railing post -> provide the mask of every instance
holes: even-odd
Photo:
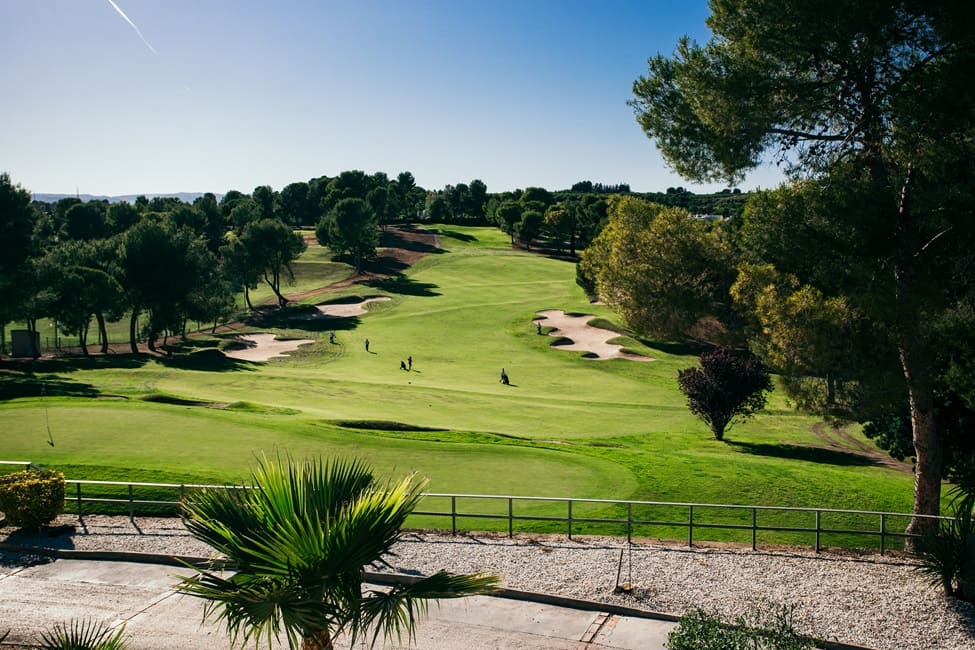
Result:
[[[508,497],[508,536],[510,540],[513,536],[513,499],[510,497]]]
[[[689,504],[688,530],[688,546],[693,548],[693,518],[694,506]]]
[[[129,511],[130,521],[134,520],[134,508],[133,491],[133,487],[131,483],[128,485]]]
[[[81,482],[76,483],[76,492],[77,512],[79,521],[83,519],[82,494]]]
[[[821,529],[821,511],[816,509],[815,526],[815,552],[819,553],[821,549],[821,541],[820,537]]]
[[[627,502],[627,540],[628,544],[632,544],[632,502]]]
[[[451,525],[452,535],[456,537],[456,496],[452,494],[451,499]]]
[[[886,528],[886,515],[882,513],[880,516],[880,552],[882,556],[885,554]]]
[[[752,508],[752,550],[754,551],[758,549],[758,508]]]
[[[568,498],[567,503],[567,527],[568,539],[571,540],[572,538],[572,500]]]

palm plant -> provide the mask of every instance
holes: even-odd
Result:
[[[42,633],[38,647],[44,650],[123,650],[127,647],[123,638],[124,626],[114,631],[104,623],[88,619],[80,620],[74,619],[66,624],[55,624],[53,630]],[[1,643],[6,636],[2,636],[0,640]]]
[[[261,458],[253,475],[253,488],[210,489],[197,494],[184,503],[185,523],[192,534],[217,550],[231,562],[235,572],[226,576],[210,567],[191,577],[183,577],[178,590],[207,600],[205,616],[225,621],[233,643],[265,638],[269,646],[283,631],[291,648],[331,650],[336,636],[347,631],[354,641],[371,629],[373,646],[380,635],[400,639],[404,630],[412,640],[418,617],[425,612],[428,599],[453,598],[493,591],[499,580],[486,574],[454,575],[443,570],[409,585],[397,585],[387,591],[362,588],[364,566],[388,563],[384,559],[401,536],[402,525],[418,503],[425,482],[415,482],[413,474],[397,482],[377,483],[370,469],[360,461],[293,460]]]
[[[939,526],[926,534],[919,540],[916,551],[921,563],[917,569],[931,577],[932,584],[941,586],[946,596],[954,596],[975,602],[975,491],[970,484],[956,487],[951,504],[954,513],[951,519],[941,521]]]

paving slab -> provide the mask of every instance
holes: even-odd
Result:
[[[135,563],[76,560],[59,560],[50,563],[24,567],[5,566],[0,574],[0,626],[11,629],[9,642],[28,643],[56,624],[87,617],[114,627],[124,624],[130,650],[169,650],[230,648],[229,639],[222,625],[203,621],[203,601],[175,593],[172,588],[182,570],[177,567]],[[419,650],[491,649],[511,650],[662,650],[673,623],[601,613],[486,596],[432,602],[427,616],[417,627],[415,639],[376,647]],[[335,646],[344,650],[358,650],[369,646],[361,641],[352,649],[347,638],[340,638]]]

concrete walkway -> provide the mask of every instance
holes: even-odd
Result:
[[[203,601],[173,593],[174,577],[188,572],[171,566],[136,563],[62,559],[29,567],[0,565],[0,635],[9,627],[8,644],[25,644],[38,639],[41,632],[72,619],[91,618],[113,625],[125,624],[125,635],[132,650],[151,649],[230,648],[229,640],[222,626],[202,622]],[[384,647],[423,650],[486,649],[599,650],[603,649],[662,650],[674,623],[644,618],[627,617],[493,597],[474,597],[431,604],[429,616],[419,624],[414,643]],[[349,649],[347,639],[336,647]]]

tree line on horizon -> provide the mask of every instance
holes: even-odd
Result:
[[[449,185],[438,191],[421,188],[407,170],[390,179],[386,174],[350,170],[333,177],[324,176],[286,185],[279,192],[264,184],[247,193],[231,189],[219,199],[209,192],[188,203],[176,197],[138,197],[131,203],[67,197],[52,203],[32,201],[30,193],[3,174],[0,178],[0,224],[5,235],[0,245],[0,351],[6,350],[6,325],[24,321],[29,332],[36,333],[38,319],[52,319],[63,334],[77,337],[83,353],[88,354],[89,330],[94,322],[103,352],[108,346],[106,323],[129,318],[129,344],[134,353],[142,340],[153,350],[157,339],[185,332],[188,322],[218,323],[234,316],[237,296],[242,293],[246,307],[253,310],[249,292],[265,282],[282,306],[287,302],[282,289],[293,278],[292,264],[305,249],[305,242],[295,228],[314,228],[319,243],[361,271],[364,262],[376,253],[380,231],[390,224],[422,221],[468,225],[498,225],[528,248],[541,237],[548,245],[574,252],[588,245],[606,221],[606,186],[583,182],[580,187],[593,192],[567,191],[553,192],[537,187],[491,195],[481,180]],[[689,193],[670,190],[664,196],[686,202]]]

